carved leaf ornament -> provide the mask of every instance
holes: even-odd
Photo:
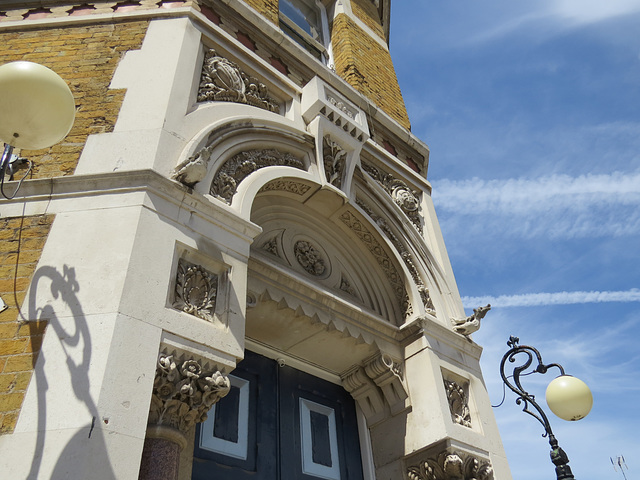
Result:
[[[457,382],[445,380],[444,383],[450,410],[452,416],[452,420],[456,423],[467,427],[471,427],[471,418],[467,396],[463,387],[458,384]]]
[[[226,396],[230,389],[230,382],[228,378],[218,371],[204,374],[202,367],[198,361],[191,359],[184,361],[179,360],[170,355],[161,354],[157,365],[148,423],[152,425],[163,425],[175,428],[185,433],[194,425],[206,420],[208,412],[214,403]]]
[[[282,152],[275,149],[266,149],[262,150],[251,150],[238,153],[225,162],[217,172],[210,187],[210,193],[220,199],[230,204],[239,184],[250,174],[259,169],[270,166],[288,166],[304,170],[304,163],[299,159],[287,152]]]
[[[472,456],[459,453],[442,452],[435,458],[431,458],[421,462],[419,465],[408,468],[407,475],[410,480],[493,480],[493,469],[489,462],[479,460]]]
[[[176,279],[174,307],[179,309],[187,313],[211,322],[214,318],[218,284],[218,276],[208,272],[200,266],[189,264],[181,259],[178,265],[178,271]]]
[[[217,54],[212,48],[206,53],[198,93],[198,102],[213,101],[223,101],[247,104],[277,113],[279,109],[277,102],[268,95],[267,87],[257,79],[243,72],[237,64]]]

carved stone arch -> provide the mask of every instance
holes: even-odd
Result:
[[[402,260],[408,275],[411,279],[410,297],[414,305],[420,306],[413,314],[420,315],[426,314],[433,317],[437,317],[442,324],[449,326],[451,316],[457,310],[450,305],[450,294],[453,289],[448,283],[443,269],[430,250],[423,237],[400,210],[399,206],[377,182],[365,181],[360,180],[357,184],[355,193],[357,206],[374,222]]]
[[[315,143],[313,137],[285,119],[246,118],[238,117],[235,120],[215,123],[204,128],[190,141],[173,173],[173,178],[197,192],[211,197],[248,214],[253,200],[237,194],[240,189],[247,190],[246,184],[249,177],[270,167],[277,167],[296,171],[281,172],[273,177],[296,174],[309,178],[317,178],[318,170],[315,155]],[[257,193],[258,187],[253,193]]]

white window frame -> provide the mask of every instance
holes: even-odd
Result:
[[[296,22],[289,18],[281,10],[279,13],[279,21],[289,29],[294,31],[306,45],[302,44],[303,48],[310,47],[318,52],[321,56],[324,63],[330,66],[333,65],[333,60],[327,8],[321,0],[289,0],[290,3],[302,2],[308,5],[313,3],[320,13],[320,27],[322,38],[322,43],[315,39],[296,24]],[[292,39],[300,44],[295,38]]]

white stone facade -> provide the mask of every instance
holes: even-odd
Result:
[[[113,133],[89,136],[74,176],[24,182],[21,200],[0,204],[3,217],[49,213],[56,216],[24,306],[31,319],[43,315],[51,321],[14,434],[0,437],[0,463],[4,478],[138,479],[159,353],[185,355],[227,375],[248,349],[342,386],[355,398],[360,418],[360,440],[365,478],[392,479],[462,478],[443,473],[431,478],[425,466],[459,459],[466,466],[470,457],[493,470],[477,473],[478,478],[511,479],[479,365],[480,347],[453,329],[452,320],[465,316],[436,217],[427,180],[372,140],[369,125],[385,129],[407,151],[428,160],[427,147],[343,81],[239,2],[236,12],[290,51],[300,50],[300,62],[319,72],[301,88],[195,10],[184,9],[151,19],[142,48],[125,54],[110,87],[128,89]],[[277,106],[276,112],[241,101],[196,101],[206,54],[211,51],[262,83]],[[181,479],[190,478],[193,432],[181,454]],[[197,291],[182,288],[186,281],[199,286]]]

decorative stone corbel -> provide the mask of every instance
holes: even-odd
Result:
[[[379,390],[373,382],[367,375],[362,367],[357,366],[348,371],[342,376],[343,386],[351,395],[358,404],[364,414],[367,421],[367,425],[370,427],[384,419],[384,401]]]
[[[390,407],[393,416],[406,408],[406,401],[408,394],[403,381],[403,373],[401,364],[395,361],[387,354],[380,353],[366,364],[364,368],[366,373],[382,391],[385,398]]]

